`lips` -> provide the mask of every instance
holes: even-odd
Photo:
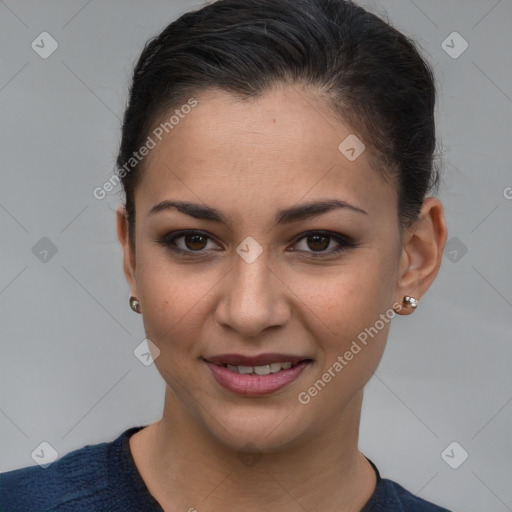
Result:
[[[295,355],[275,353],[271,354],[261,354],[257,356],[246,356],[238,354],[227,354],[209,357],[204,360],[215,380],[223,387],[237,394],[248,396],[259,396],[273,393],[292,383],[312,361],[308,358]]]

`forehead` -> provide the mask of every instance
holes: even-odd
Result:
[[[245,204],[255,210],[258,204],[265,208],[321,197],[337,197],[381,216],[385,207],[394,209],[396,200],[394,189],[370,166],[368,153],[351,129],[336,116],[326,99],[296,86],[275,86],[275,88],[254,99],[242,100],[224,91],[210,90],[196,96],[197,107],[180,111],[179,105],[163,117],[163,123],[175,115],[172,129],[164,130],[162,140],[155,139],[156,144],[146,158],[144,175],[136,192],[137,207],[147,210],[155,203],[167,199],[185,196],[189,199],[219,206],[219,198],[230,199],[230,205]]]

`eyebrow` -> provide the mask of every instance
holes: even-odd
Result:
[[[366,211],[351,204],[337,199],[329,199],[302,204],[278,211],[275,217],[275,225],[290,223],[312,217],[329,212],[336,209],[347,209],[361,214],[368,215]],[[169,209],[175,209],[182,213],[197,219],[208,220],[221,223],[228,225],[228,221],[222,212],[215,208],[208,206],[195,203],[178,201],[165,200],[152,207],[148,214],[150,216]]]

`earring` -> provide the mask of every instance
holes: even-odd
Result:
[[[410,296],[404,296],[403,301],[403,305],[406,307],[413,308],[413,309],[417,308],[419,302],[418,299],[415,298]]]
[[[131,309],[135,312],[140,314],[141,312],[140,305],[140,301],[134,297],[132,295],[129,300],[129,304]]]

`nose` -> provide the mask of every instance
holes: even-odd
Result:
[[[222,295],[216,309],[216,320],[222,326],[236,331],[239,336],[250,338],[260,336],[263,332],[285,326],[290,317],[290,306],[286,298],[286,286],[279,278],[276,272],[270,268],[268,259],[264,252],[254,261],[249,263],[237,255],[234,259],[234,265],[225,277],[223,281]]]

